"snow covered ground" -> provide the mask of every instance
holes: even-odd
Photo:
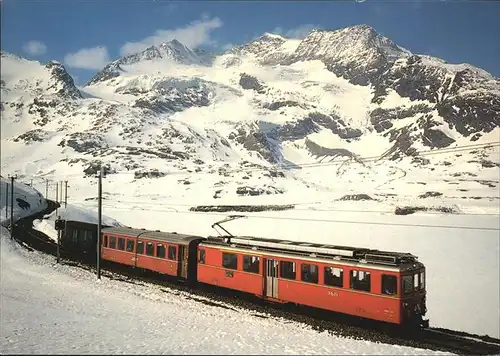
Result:
[[[377,201],[334,201],[317,203],[318,196],[308,197],[299,195],[293,200],[289,198],[280,201],[274,197],[243,197],[234,200],[222,199],[221,204],[244,204],[299,203],[294,210],[274,212],[245,213],[249,218],[228,223],[225,227],[233,233],[272,238],[297,240],[402,251],[417,255],[427,268],[428,314],[432,326],[500,337],[500,246],[499,231],[500,227],[498,199],[465,200],[446,197],[419,199],[414,195],[409,194]],[[129,176],[122,181],[116,179],[104,182],[103,216],[115,219],[105,223],[119,223],[132,227],[189,233],[205,236],[217,233],[210,226],[215,222],[235,213],[197,213],[188,210],[191,206],[214,202],[203,199],[201,187],[197,199],[181,199],[173,190],[170,197],[165,196],[165,180],[148,179],[134,185],[128,182]],[[95,200],[84,200],[96,195],[95,181],[86,181],[86,185],[75,179],[68,199],[71,203],[68,207],[74,218],[86,211],[81,217],[84,221],[96,222],[97,208]],[[403,216],[394,215],[395,206],[422,205],[429,207],[450,207],[456,209],[457,214],[445,214],[434,210]],[[38,229],[55,238],[52,218],[35,223]],[[341,196],[346,192],[335,192],[330,197]],[[472,302],[480,295],[481,303]],[[81,206],[80,210],[76,210],[75,205]]]
[[[56,211],[55,211],[41,219],[34,220],[33,224],[35,229],[42,232],[55,241],[57,241],[57,232],[55,229],[55,220],[59,217],[64,220],[82,221],[94,224],[98,224],[98,219],[97,212],[69,204],[66,208],[64,205]],[[102,215],[102,224],[109,226],[122,226],[124,225],[106,215]]]
[[[129,285],[103,277],[99,283],[92,273],[68,266],[56,265],[53,258],[37,252],[28,252],[6,238],[9,233],[2,226],[1,249],[1,353],[160,353],[305,354],[437,354],[430,351],[353,340],[317,332],[301,324],[273,318],[263,318],[244,310],[228,310],[190,300],[184,294],[172,291],[162,292],[158,286]],[[471,230],[455,230],[453,244],[447,243],[451,234],[438,233],[434,228],[413,229],[411,233],[404,227],[387,228],[381,225],[367,225],[368,231],[360,224],[333,225],[328,222],[272,220],[268,217],[288,218],[301,212],[259,213],[255,217],[231,223],[228,227],[234,233],[246,233],[279,238],[306,239],[310,241],[357,244],[406,250],[409,243],[415,247],[412,252],[422,257],[428,267],[429,315],[434,325],[494,335],[499,323],[490,310],[498,310],[498,258],[498,242],[494,231],[478,234]],[[188,212],[185,204],[184,211],[171,212],[138,210],[131,207],[122,208],[110,206],[104,207],[103,222],[111,224],[119,224],[111,215],[127,225],[209,234],[211,223],[226,214],[199,214]],[[466,221],[462,217],[431,214],[402,217],[405,223],[428,223],[431,218],[433,224],[497,227],[497,218],[484,216]],[[350,220],[361,214],[352,212],[359,202],[343,202],[345,211],[341,213],[311,210],[307,216],[312,219],[325,219]],[[59,208],[58,215],[76,220],[96,222],[96,211],[87,203],[89,207],[76,207],[69,203],[68,209]],[[368,213],[376,208],[365,203],[363,219],[378,223],[395,219],[385,213]],[[38,229],[42,225],[50,236],[53,231],[54,213],[47,219],[37,222]],[[483,296],[481,304],[469,303],[467,312],[456,312],[466,307],[465,302],[478,293]],[[36,190],[22,187],[27,199],[34,199],[38,194]],[[475,257],[467,267],[457,261],[467,255]],[[462,284],[470,275],[470,270],[476,274],[476,278]],[[150,318],[146,310],[153,310],[154,317]],[[448,274],[434,273],[435,269]],[[164,332],[175,328],[175,333]],[[468,318],[474,312],[475,319]]]
[[[253,213],[244,213],[251,218],[230,222],[224,226],[232,233],[272,238],[374,248],[408,252],[418,256],[427,267],[427,297],[428,315],[432,326],[500,337],[500,272],[499,258],[500,254],[499,221],[498,215],[450,215],[430,213],[419,213],[407,216],[396,216],[391,213],[369,212],[377,210],[389,211],[383,204],[351,203],[336,205],[337,210],[331,211],[308,210]],[[169,211],[161,205],[140,207],[124,203],[121,207],[105,204],[103,211],[129,226],[197,234],[204,236],[217,233],[210,227],[213,223],[232,213],[195,213],[187,211],[188,207],[175,207],[176,211]],[[338,210],[361,210],[360,206],[369,211],[364,213]],[[386,224],[407,224],[410,226],[395,226]],[[304,218],[317,221],[300,220]],[[481,302],[477,303],[478,294]],[[469,227],[459,229],[454,227]]]
[[[93,273],[66,266],[55,265],[53,258],[36,252],[30,253],[10,241],[2,227],[1,246],[1,331],[0,354],[36,353],[57,353],[76,354],[85,353],[192,354],[335,354],[420,355],[445,354],[431,351],[355,340],[318,332],[304,325],[274,318],[264,318],[249,311],[238,309],[226,309],[190,300],[185,295],[169,290],[165,293],[155,286],[133,286],[104,277],[99,283]]]
[[[26,216],[34,214],[47,208],[47,204],[42,194],[36,190],[23,183],[16,181],[14,183],[14,202],[13,213],[15,221]],[[10,179],[0,177],[0,223],[2,226],[6,226],[10,224],[11,205],[11,183]],[[6,196],[7,190],[8,185],[8,196]]]
[[[84,178],[84,171],[92,176],[100,159],[109,167],[111,173],[103,181],[103,223],[206,235],[215,233],[209,226],[229,214],[195,213],[188,210],[195,205],[260,204],[296,204],[294,211],[251,214],[249,219],[232,222],[227,226],[233,233],[405,251],[418,255],[427,268],[428,312],[432,325],[500,337],[499,147],[500,127],[482,135],[476,142],[449,127],[433,108],[429,113],[433,128],[456,141],[441,151],[423,144],[423,125],[416,120],[434,105],[426,100],[411,101],[390,89],[382,104],[372,103],[372,89],[353,84],[331,73],[321,61],[301,61],[288,66],[259,66],[251,59],[230,55],[219,56],[212,67],[196,66],[149,60],[127,65],[119,77],[82,87],[83,100],[57,63],[47,66],[5,54],[2,67],[2,172],[17,173],[24,182],[34,177],[34,187],[44,193],[47,178],[51,180],[47,198],[55,199],[54,181],[69,181],[68,208],[57,211],[61,217],[96,222],[96,178]],[[46,308],[29,312],[50,314],[65,308],[81,312],[84,325],[98,325],[111,311],[101,306],[94,312],[83,312],[90,304],[80,297],[78,286],[127,311],[127,291],[107,295],[100,286],[72,280],[73,272],[41,263],[20,273],[18,287],[11,275],[9,286],[36,304],[35,293]],[[208,335],[208,322],[198,329],[176,319],[148,321],[134,309],[125,316],[153,326],[154,333],[176,323],[188,329],[205,330],[199,351],[248,352],[243,345],[251,342],[256,353],[263,350],[256,332],[228,351],[218,342],[234,335],[230,326],[241,325],[227,320],[227,331]],[[372,121],[374,109],[382,109],[395,129],[409,129],[411,148],[428,151],[396,161],[381,158],[395,143],[387,131],[377,132]],[[137,328],[124,319],[118,330],[131,329],[126,334],[128,350],[117,332],[107,331],[117,350],[104,345],[100,350],[136,351],[133,347],[146,344]],[[47,206],[37,191],[32,197],[19,182],[14,209],[17,218]],[[297,336],[308,348],[280,349],[271,347],[265,352],[349,352],[344,343],[326,350]],[[405,205],[452,209],[457,214],[444,214],[434,210],[404,216],[393,215],[396,207]],[[79,326],[61,314],[57,326],[52,326],[54,340],[65,328],[76,334]],[[262,146],[258,138],[287,123],[291,125],[279,143],[270,136]],[[160,343],[141,349],[147,352],[196,352],[175,346],[173,338],[164,351]],[[54,213],[47,219],[35,221],[35,227],[54,238]],[[242,71],[267,88],[263,90],[246,90],[240,82]],[[272,147],[278,163],[302,165],[302,169],[286,170],[263,158]],[[374,201],[339,201],[345,194],[368,194]],[[5,227],[5,180],[1,178],[0,220]],[[83,328],[91,337],[82,339],[72,352],[96,351],[82,346],[96,334]],[[240,188],[263,189],[260,196],[239,196]],[[338,138],[349,128],[363,133],[359,139]],[[52,274],[74,287],[60,292],[58,282],[50,283]],[[250,169],[257,166],[278,169],[283,176]],[[175,102],[183,108],[169,112],[155,109]],[[352,349],[357,353],[384,353],[375,348],[365,352],[362,343]],[[160,178],[150,179],[139,176],[155,168]],[[280,51],[292,51],[299,43],[288,41]],[[318,113],[313,131],[304,119]],[[27,273],[40,279],[42,287],[35,280],[23,285]],[[430,191],[442,195],[431,199],[418,197]],[[492,148],[471,148],[470,144],[497,144]],[[259,319],[249,324],[275,330]],[[140,306],[158,311],[154,303],[145,302]],[[480,98],[484,88],[470,84]],[[400,110],[414,111],[413,116],[403,117]],[[228,65],[231,59],[242,59],[240,64]],[[58,292],[65,298],[51,301]],[[20,319],[21,331],[28,319]],[[18,273],[14,264],[7,271]],[[275,328],[289,328],[282,323]]]

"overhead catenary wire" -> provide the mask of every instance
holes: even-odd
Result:
[[[288,211],[329,212],[350,213],[371,213],[390,214],[394,214],[394,210],[368,210],[346,209],[324,208],[297,208],[296,205],[309,205],[330,204],[334,201],[319,201],[312,203],[293,203],[269,204],[267,205],[286,206],[294,206],[293,208],[285,210]],[[162,206],[171,208],[180,207],[212,206],[214,207],[222,205],[227,206],[242,206],[240,205],[249,206],[260,206],[253,204],[190,204],[168,203],[157,201],[148,202],[142,201],[131,201],[116,199],[106,199],[107,202],[133,204],[139,207],[151,205],[154,206]],[[448,213],[451,215],[480,216],[498,216],[498,213],[487,213],[461,212],[460,211]],[[441,215],[444,213],[439,211],[425,210],[424,213],[429,214]],[[432,209],[432,206],[422,206],[425,208]],[[84,201],[75,201],[78,203],[89,203]],[[263,206],[267,204],[259,204]]]
[[[247,218],[260,219],[282,220],[295,221],[321,222],[328,223],[354,224],[367,225],[392,226],[411,227],[432,228],[451,229],[472,230],[495,231],[500,231],[500,228],[479,227],[467,226],[438,225],[420,224],[396,223],[362,221],[322,219],[287,217],[266,216],[258,215],[246,215]],[[104,204],[101,206],[114,210],[139,210],[159,212],[174,214],[208,215],[215,216],[223,216],[227,217],[228,214],[213,212],[203,212],[181,211],[170,211],[158,209],[142,209],[119,207]]]

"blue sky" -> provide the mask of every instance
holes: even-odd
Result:
[[[312,28],[335,29],[357,24],[367,24],[399,45],[415,53],[423,53],[439,57],[451,63],[467,62],[482,68],[500,78],[500,20],[500,2],[446,0],[390,0],[293,2],[283,1],[185,1],[181,2],[153,0],[2,0],[2,50],[15,53],[44,62],[54,59],[63,63],[81,85],[108,62],[128,53],[145,48],[149,44],[175,37],[189,46],[197,46],[219,51],[231,45],[244,43],[267,31],[295,37],[303,36]]]

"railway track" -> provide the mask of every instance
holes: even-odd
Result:
[[[319,331],[326,331],[334,335],[383,343],[448,352],[464,355],[500,355],[500,339],[470,334],[446,329],[434,328],[404,331],[394,326],[337,313],[326,313],[318,309],[286,304],[272,304],[253,296],[209,285],[199,284],[193,286],[174,278],[153,272],[140,270],[106,261],[101,261],[101,271],[103,277],[127,283],[153,288],[167,295],[181,295],[186,298],[205,304],[227,309],[237,310],[243,308],[250,311],[256,316],[266,318],[280,318],[305,324]],[[55,256],[58,246],[46,235],[32,228],[33,219],[43,217],[51,207],[55,209],[53,204],[47,211],[39,214],[35,217],[25,218],[19,221],[14,231],[14,238],[25,247],[29,249],[34,249]],[[73,260],[64,250],[60,248],[61,263],[90,271],[95,272],[95,262]]]

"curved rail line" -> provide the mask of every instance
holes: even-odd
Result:
[[[102,260],[101,265],[103,277],[123,282],[150,287],[169,295],[181,295],[186,298],[208,305],[229,309],[237,310],[241,308],[252,311],[255,316],[266,318],[283,318],[287,320],[303,323],[319,331],[327,331],[334,335],[403,346],[450,352],[463,355],[479,355],[500,354],[500,340],[486,336],[482,336],[440,328],[432,328],[420,330],[404,331],[394,326],[336,313],[325,313],[319,309],[285,304],[273,304],[262,300],[254,296],[209,285],[199,284],[192,286],[175,278],[148,271],[144,271]],[[18,221],[14,230],[14,238],[25,247],[29,249],[34,249],[52,255],[56,255],[57,244],[41,232],[33,229],[33,220],[41,218],[55,209],[56,205],[53,201],[46,210],[33,216],[24,218]],[[61,263],[90,271],[95,272],[95,261],[79,261],[72,258],[61,248]]]

